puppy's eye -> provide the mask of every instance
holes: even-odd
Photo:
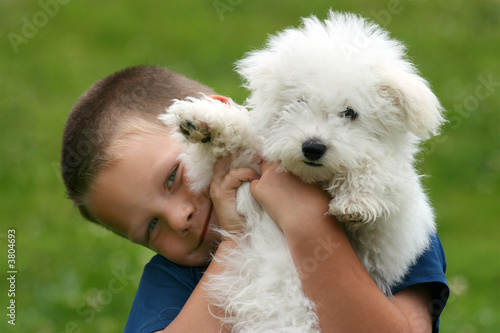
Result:
[[[346,118],[351,120],[355,120],[358,116],[358,113],[351,108],[347,108],[345,111],[341,112],[341,117]]]

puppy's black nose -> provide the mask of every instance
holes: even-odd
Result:
[[[302,150],[304,156],[308,159],[312,161],[315,161],[319,159],[323,156],[326,151],[326,146],[320,142],[318,141],[312,140],[308,140],[303,143]]]

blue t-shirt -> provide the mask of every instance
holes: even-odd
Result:
[[[155,255],[145,267],[132,307],[125,329],[125,333],[147,333],[162,330],[172,322],[181,310],[202,276],[206,268],[180,266],[171,262],[160,255]],[[445,276],[446,264],[444,252],[440,241],[437,235],[433,235],[430,247],[418,260],[405,277],[403,282],[392,288],[393,294],[414,285],[425,283],[431,283],[432,299],[431,307],[433,318],[433,332],[439,332],[439,317],[447,301],[449,294],[449,290]]]

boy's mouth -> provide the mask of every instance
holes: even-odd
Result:
[[[197,247],[199,247],[202,243],[206,234],[212,213],[212,209],[213,207],[211,206],[207,215],[206,221],[204,223],[202,231],[200,235],[199,241]]]

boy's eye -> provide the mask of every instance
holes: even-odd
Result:
[[[165,183],[167,188],[170,189],[173,185],[175,181],[176,177],[176,174],[178,170],[178,166],[176,166],[168,176]]]
[[[150,236],[156,226],[157,222],[158,222],[158,218],[153,218],[155,219],[151,220],[149,226],[148,225],[147,238],[149,239]]]

